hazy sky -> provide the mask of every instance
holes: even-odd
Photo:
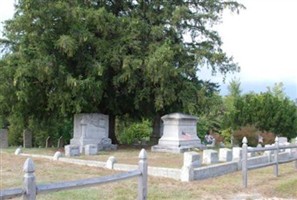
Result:
[[[228,54],[233,56],[235,61],[240,65],[241,69],[240,73],[233,75],[231,74],[227,76],[226,84],[222,84],[222,92],[226,94],[226,85],[231,79],[236,77],[240,78],[243,92],[248,92],[252,90],[256,92],[265,91],[267,86],[272,87],[275,82],[283,82],[285,86],[287,94],[292,98],[297,98],[297,61],[296,57],[297,39],[297,30],[296,25],[297,14],[296,10],[297,6],[297,0],[238,0],[246,6],[246,10],[241,10],[240,15],[232,14],[228,11],[224,13],[222,24],[217,27],[223,41],[223,48]],[[13,17],[13,4],[15,0],[1,0],[0,7],[0,21]],[[210,80],[221,82],[223,77],[218,76],[212,77],[203,70],[203,76],[207,76]],[[0,27],[1,32],[3,27]]]
[[[297,61],[296,57],[297,39],[297,30],[296,25],[297,14],[296,10],[297,6],[297,0],[239,0],[245,5],[246,9],[241,11],[239,15],[233,14],[229,12],[225,12],[223,19],[223,23],[217,28],[220,34],[224,43],[223,48],[228,54],[233,56],[236,62],[240,65],[241,69],[240,73],[236,75],[241,81],[243,89],[246,93],[250,90],[261,91],[266,91],[267,86],[272,86],[276,82],[283,82],[285,86],[287,94],[292,98],[297,98]],[[226,82],[235,77],[234,75],[229,75]]]

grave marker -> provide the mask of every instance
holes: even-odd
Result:
[[[3,148],[8,148],[8,130],[6,129],[0,129],[0,149]]]

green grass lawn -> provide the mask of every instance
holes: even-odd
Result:
[[[279,167],[280,173],[280,177],[274,177],[273,172],[273,167],[269,167],[255,170],[248,172],[248,189],[242,188],[242,179],[241,172],[232,173],[219,177],[205,180],[189,182],[184,183],[179,181],[164,178],[154,177],[149,177],[148,182],[148,199],[174,199],[178,200],[203,199],[234,199],[239,195],[246,195],[243,199],[266,198],[276,197],[296,199],[297,195],[297,170],[293,167],[293,163],[284,164]],[[62,181],[104,176],[119,173],[121,172],[99,168],[66,164],[61,162],[38,158],[33,158],[36,170],[36,178],[37,184],[52,183]],[[54,193],[37,195],[37,199],[47,199],[60,200],[69,199],[73,200],[80,199],[136,199],[137,195],[137,178],[127,180],[76,190],[61,191]],[[0,159],[1,163],[0,184],[0,189],[9,188],[21,187],[23,176],[22,167],[26,157],[13,155],[14,149],[1,150]],[[138,149],[127,149],[112,152],[121,155],[121,159],[125,160],[134,157],[137,163],[139,151]],[[51,149],[30,149],[30,153],[39,153],[51,155],[57,150]],[[166,161],[169,154],[157,153],[157,158]],[[155,154],[150,151],[148,159]],[[173,154],[172,157],[181,156],[178,154]]]

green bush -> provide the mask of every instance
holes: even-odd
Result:
[[[224,143],[227,145],[230,145],[231,141],[231,138],[232,132],[231,128],[227,128],[229,129],[222,130],[221,135],[224,139]]]
[[[138,141],[146,140],[148,141],[150,136],[152,132],[151,122],[148,120],[143,120],[140,122],[133,122],[122,130],[118,137],[120,143],[123,144],[131,144]]]
[[[9,124],[8,129],[9,129],[8,134],[8,142],[10,146],[18,146],[23,144],[23,136],[22,134],[24,129],[24,125],[23,121],[21,117],[17,115],[10,115],[8,119]]]

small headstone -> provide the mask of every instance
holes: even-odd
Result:
[[[53,160],[58,160],[61,156],[62,158],[62,155],[60,151],[57,151],[54,155]]]
[[[19,155],[23,152],[22,151],[21,147],[18,147],[15,152],[15,155]]]
[[[3,148],[8,148],[8,130],[6,129],[0,129],[0,149]]]
[[[212,164],[217,163],[219,159],[218,158],[218,152],[214,150],[209,149],[207,150],[203,150],[203,163],[206,164]]]
[[[238,160],[242,159],[242,148],[240,147],[233,147],[232,150],[232,156],[233,160]]]
[[[219,161],[223,162],[227,162],[232,161],[232,153],[231,149],[225,148],[220,148],[219,151]]]
[[[87,144],[89,145],[85,145],[85,155],[96,155],[98,152],[98,146],[93,144]]]
[[[113,169],[114,164],[117,162],[114,156],[110,156],[112,157],[109,157],[106,163],[106,168],[111,169]]]
[[[32,148],[32,132],[30,130],[26,129],[23,131],[23,147],[26,148]]]
[[[79,156],[80,154],[80,150],[79,146],[73,145],[66,145],[65,148],[65,156],[70,157],[75,156]]]
[[[279,137],[278,140],[280,145],[288,142],[288,141],[287,137]]]

